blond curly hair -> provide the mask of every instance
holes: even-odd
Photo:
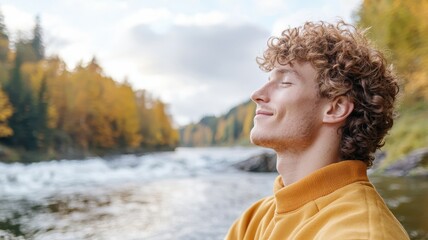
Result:
[[[367,38],[364,31],[342,21],[333,24],[322,22],[306,22],[303,26],[284,30],[280,37],[271,37],[268,41],[268,46],[262,57],[258,57],[257,61],[261,69],[270,72],[276,64],[286,65],[294,61],[301,62],[310,62],[317,72],[317,80],[319,84],[319,96],[331,99],[341,95],[346,96],[354,102],[354,109],[340,130],[341,134],[340,154],[342,159],[362,160],[370,167],[374,159],[374,152],[384,145],[384,137],[393,125],[394,111],[394,104],[399,91],[398,80],[391,66],[388,66],[384,55],[378,50],[373,45]]]

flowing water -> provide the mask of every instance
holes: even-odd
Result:
[[[149,239],[164,240],[171,239],[188,240],[222,239],[233,221],[253,202],[272,193],[272,183],[277,174],[271,173],[245,173],[234,169],[230,165],[267,150],[259,148],[180,148],[173,152],[154,153],[141,156],[125,155],[109,159],[94,158],[86,160],[64,160],[36,163],[27,165],[19,164],[0,164],[0,239]],[[428,239],[428,183],[426,178],[396,178],[372,176],[371,179],[393,212],[406,228],[413,239]]]

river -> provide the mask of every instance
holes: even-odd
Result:
[[[140,156],[124,155],[108,159],[94,158],[83,160],[61,160],[29,164],[0,164],[0,239],[71,239],[108,239],[199,240],[222,239],[233,221],[253,202],[272,193],[272,185],[276,173],[247,173],[236,170],[230,165],[267,150],[260,148],[226,147],[224,148],[179,148],[173,152],[164,152],[148,154]],[[402,222],[412,239],[428,239],[428,183],[426,178],[399,178],[371,176],[372,181],[398,219]]]

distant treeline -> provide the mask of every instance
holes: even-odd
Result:
[[[253,117],[254,119],[256,105],[252,102],[248,101],[233,108],[226,114],[219,117],[209,116],[203,117],[197,124],[190,124],[180,129],[180,141],[182,146],[200,146],[223,145],[240,145],[249,143],[249,134],[253,124]]]
[[[398,107],[399,115],[391,132],[387,137],[384,149],[387,153],[387,163],[400,157],[417,148],[428,147],[428,126],[427,122],[428,116],[428,1],[424,0],[407,1],[403,0],[365,0],[355,14],[355,22],[359,27],[368,28],[368,35],[377,46],[385,52],[387,57],[394,66],[402,80],[401,87],[401,94]],[[181,144],[187,146],[195,146],[218,145],[246,143],[248,140],[254,114],[254,106],[250,101],[235,107],[226,114],[219,117],[204,117],[200,122],[186,126],[181,129]]]
[[[166,106],[161,100],[152,98],[148,92],[142,90],[136,91],[126,81],[120,83],[105,75],[94,57],[87,65],[81,64],[71,71],[67,70],[65,63],[58,56],[46,57],[42,36],[42,30],[37,17],[31,38],[20,37],[11,44],[3,16],[0,12],[0,144],[9,149],[18,149],[22,152],[43,152],[48,158],[76,153],[133,152],[146,149],[173,148],[177,146],[179,139],[178,130],[174,128]],[[20,156],[4,156],[5,148],[0,146],[0,154],[3,160],[20,160]]]

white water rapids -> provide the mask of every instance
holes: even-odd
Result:
[[[235,218],[254,201],[272,193],[272,183],[276,174],[254,174],[241,172],[231,167],[232,164],[267,150],[259,148],[179,148],[173,152],[152,153],[140,156],[124,155],[108,159],[96,158],[84,160],[63,160],[35,163],[27,165],[21,164],[0,164],[0,230],[0,237],[5,236],[20,239],[176,239],[222,239]]]

